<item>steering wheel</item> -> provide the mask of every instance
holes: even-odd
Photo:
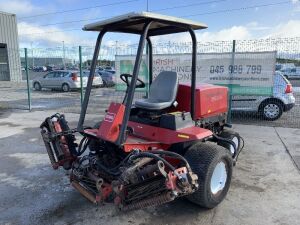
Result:
[[[130,74],[121,74],[120,77],[121,80],[126,83],[127,87],[129,87],[130,83],[129,77],[130,78],[134,77]],[[136,88],[144,88],[146,86],[144,82],[138,78],[137,77],[137,81]]]

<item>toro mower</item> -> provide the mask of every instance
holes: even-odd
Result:
[[[208,84],[196,84],[196,70],[197,42],[194,30],[207,28],[204,24],[183,19],[146,12],[132,13],[87,25],[83,29],[89,31],[95,31],[99,32],[78,125],[76,129],[70,129],[64,115],[56,114],[45,119],[41,126],[41,133],[52,165],[54,169],[61,167],[70,171],[70,181],[72,186],[93,203],[113,202],[122,210],[129,210],[158,205],[172,201],[177,198],[185,197],[192,202],[206,208],[212,208],[219,204],[226,196],[230,185],[233,167],[241,150],[241,138],[238,133],[225,129],[230,126],[226,121],[228,107],[227,88]],[[128,86],[122,103],[111,102],[102,121],[98,121],[94,127],[85,127],[84,123],[91,91],[94,73],[102,39],[106,32],[120,32],[140,35],[139,43],[134,66],[132,74],[121,74],[120,79]],[[152,49],[151,36],[170,34],[188,31],[192,40],[191,83],[187,84],[179,84],[177,72],[164,71],[153,77]],[[146,97],[139,99],[133,98],[137,88],[145,88],[146,83],[139,78],[139,71],[144,49],[146,43],[148,44],[149,74],[149,90]],[[76,142],[75,133],[81,134],[82,139]]]

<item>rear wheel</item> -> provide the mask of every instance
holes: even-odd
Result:
[[[225,197],[229,189],[232,175],[232,166],[233,168],[232,158],[228,150],[220,146],[216,145],[212,143],[207,142],[205,143],[198,143],[190,147],[184,155],[191,167],[194,173],[198,174],[198,181],[199,187],[197,191],[187,197],[188,200],[202,207],[209,208],[213,208],[219,204]]]
[[[240,137],[238,133],[230,130],[225,130],[220,134],[219,135],[220,137],[229,139],[235,143],[237,151],[240,147],[240,141],[241,141]],[[222,146],[230,151],[230,152],[233,156],[235,154],[235,150],[233,146],[227,142],[223,141],[218,141],[218,145]]]
[[[280,118],[283,112],[283,107],[282,103],[279,100],[271,99],[264,102],[260,105],[260,112],[259,112],[263,117],[266,120],[272,121],[276,120]]]
[[[63,92],[69,92],[70,90],[70,86],[69,85],[65,83],[65,84],[62,85],[62,88]]]

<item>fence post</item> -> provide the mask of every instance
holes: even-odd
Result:
[[[227,121],[230,125],[231,124],[231,120],[232,112],[231,107],[232,109],[232,82],[230,79],[229,85],[228,102],[228,108],[229,106],[227,117]],[[235,52],[236,44],[236,40],[233,40],[232,47],[232,54],[231,63],[233,69],[235,58]],[[230,76],[232,76],[232,71],[230,71]]]
[[[82,69],[82,48],[83,47],[79,46],[79,62],[80,78],[80,92],[81,106],[83,102],[83,84]]]
[[[25,71],[26,73],[27,87],[28,103],[29,111],[31,111],[31,96],[29,76],[28,61],[28,55],[27,48],[23,49],[25,50]]]

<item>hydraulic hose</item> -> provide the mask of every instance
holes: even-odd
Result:
[[[118,165],[112,168],[108,168],[102,164],[101,164],[98,160],[96,164],[103,170],[109,174],[114,175],[112,176],[117,176],[121,174],[121,171],[113,171],[116,170],[121,166],[124,165],[124,164],[129,158],[133,153],[133,152],[129,154],[118,164]]]
[[[220,140],[228,143],[233,146],[234,150],[235,150],[234,153],[233,157],[234,159],[237,153],[237,149],[238,151],[236,144],[231,140],[227,138],[225,138],[215,135],[217,134],[212,134],[214,135],[212,136],[218,140]]]
[[[244,143],[244,139],[240,136],[240,138],[242,141],[242,146],[241,146],[239,151],[235,156],[234,160],[237,161],[238,159],[239,154],[240,154],[244,147],[245,141]]]
[[[81,138],[83,139],[80,141],[77,153],[77,156],[80,156],[84,153],[88,146],[90,141],[90,140],[86,138],[88,137],[83,137],[85,138]]]
[[[110,170],[114,170],[119,168],[120,166],[124,165],[124,164],[129,158],[133,153],[132,151],[131,153],[126,156],[118,165],[110,169]]]
[[[109,168],[108,168],[99,162],[97,160],[96,164],[100,169],[111,175],[116,176],[120,175],[122,173],[119,171],[113,171]]]
[[[147,151],[147,152],[155,154],[164,155],[172,156],[179,159],[184,162],[188,170],[191,171],[191,169],[189,164],[187,160],[181,155],[177,153],[169,151],[159,150],[149,150],[151,151]]]

